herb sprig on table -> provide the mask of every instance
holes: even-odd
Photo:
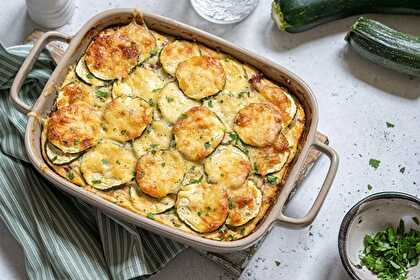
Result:
[[[420,251],[420,232],[412,229],[406,232],[403,220],[400,220],[400,223],[397,229],[389,227],[384,230],[372,235],[366,235],[364,241],[365,248],[360,258],[362,265],[366,267],[378,276],[379,279],[386,280],[406,280],[407,273],[407,269],[417,265],[419,261]]]

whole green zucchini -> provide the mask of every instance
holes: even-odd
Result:
[[[384,13],[407,14],[420,14],[420,0],[273,0],[272,5],[272,16],[277,25],[280,30],[285,30],[292,33],[304,31],[318,25],[338,19],[354,15],[368,13]]]
[[[394,30],[376,21],[361,17],[353,24],[351,31],[347,34],[345,38],[352,48],[362,56],[375,63],[396,71],[416,76],[420,76],[420,38]]]

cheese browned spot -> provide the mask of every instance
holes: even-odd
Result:
[[[247,144],[258,147],[263,147],[271,145],[275,140],[282,126],[282,119],[278,110],[272,105],[268,103],[252,103],[239,111],[234,121],[234,129],[238,134],[242,141]]]
[[[162,198],[155,198],[148,195],[141,191],[137,184],[134,182],[129,182],[129,189],[130,201],[134,209],[144,215],[161,213],[171,208],[175,205],[176,198],[176,194],[169,195]]]
[[[199,184],[192,184],[187,186],[182,190],[178,192],[178,196],[176,204],[176,208],[179,218],[187,224],[194,230],[201,233],[205,233],[214,231],[220,227],[225,221],[228,213],[227,200],[227,195],[225,190],[222,185],[214,184],[210,184],[203,182]]]
[[[253,181],[249,180],[243,185],[239,188],[234,190],[230,189],[228,192],[228,204],[229,212],[226,224],[233,226],[240,226],[246,223],[255,217],[256,217],[260,209],[262,202],[262,194]]]
[[[100,123],[101,121],[97,112],[90,106],[86,103],[82,102],[78,102],[60,108],[52,113],[51,114],[48,120],[48,130],[47,134],[49,142],[51,143],[65,153],[77,153],[85,150],[97,144],[100,136]]]
[[[250,148],[249,153],[250,158],[256,168],[257,173],[263,176],[281,170],[288,160],[289,156],[289,144],[286,137],[281,133],[279,133],[274,143],[270,146],[259,148]]]
[[[231,146],[227,146],[221,145],[212,155],[205,160],[204,165],[206,173],[208,177],[209,182],[214,183],[220,183],[226,187],[230,187],[235,188],[240,186],[244,184],[248,175],[251,170],[251,165],[248,158],[242,151],[235,147]]]
[[[81,101],[86,103],[90,105],[94,105],[94,98],[93,89],[81,82],[76,82],[76,81],[67,84],[61,88],[58,92],[58,96],[56,102],[58,108],[59,108]]]
[[[305,116],[303,108],[299,104],[297,111],[296,116],[294,120],[290,125],[289,127],[285,128],[283,133],[288,141],[289,145],[289,150],[290,154],[289,158],[288,163],[292,161],[294,158],[297,152],[299,145],[300,140],[303,134],[304,129],[305,125]]]
[[[129,24],[118,29],[117,28],[117,32],[128,38],[135,43],[138,55],[138,63],[142,62],[148,58],[155,52],[157,47],[155,38],[152,33],[148,30],[146,26],[140,25],[133,21]]]
[[[82,56],[79,60],[76,66],[75,71],[78,77],[86,83],[95,86],[105,86],[106,82],[97,78],[93,75],[90,72],[87,68],[85,61],[85,56]]]
[[[159,95],[158,103],[159,109],[164,119],[171,123],[175,123],[179,116],[187,111],[193,107],[199,106],[201,104],[189,98],[184,95],[175,82],[167,84],[160,92],[160,97]]]
[[[138,53],[136,43],[131,40],[127,37],[111,29],[107,29],[107,30],[100,32],[95,38],[86,51],[85,59],[86,65],[89,71],[98,78],[105,80],[121,79],[127,77],[129,73],[137,64]]]
[[[137,164],[136,171],[136,180],[142,191],[152,197],[161,198],[171,193],[177,193],[181,185],[181,182],[185,172],[185,164],[182,157],[177,151],[171,150],[161,150],[148,153],[140,158]]]
[[[294,118],[296,111],[296,104],[293,98],[289,94],[287,89],[283,87],[280,87],[272,82],[265,79],[251,79],[252,86],[265,98],[278,109],[282,117],[283,127],[287,127]]]
[[[181,115],[175,124],[173,129],[177,149],[188,159],[192,161],[199,161],[203,159],[213,152],[223,139],[224,135],[224,126],[213,112],[204,107],[200,106],[198,107],[194,107],[185,113]]]
[[[145,128],[149,125],[152,120],[153,109],[143,100],[139,98],[124,97],[120,97],[115,99],[107,105],[103,116],[105,133],[106,137],[115,140],[123,142],[134,139],[140,136]]]
[[[223,89],[226,81],[224,69],[218,60],[207,56],[197,56],[181,62],[176,69],[176,76],[179,86],[185,95],[193,99],[199,100],[206,97],[214,95]]]
[[[174,77],[178,64],[181,62],[195,56],[199,56],[200,52],[197,44],[187,41],[181,40],[177,40],[170,43],[163,48],[160,54],[160,61],[165,71]]]
[[[136,159],[130,146],[126,144],[122,144],[111,140],[103,140],[103,141],[83,155],[81,159],[80,169],[86,182],[93,187],[99,189],[108,189],[128,182],[132,180],[134,171],[135,171]]]

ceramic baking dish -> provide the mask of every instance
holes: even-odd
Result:
[[[133,9],[113,9],[98,14],[83,26],[76,35],[70,36],[54,31],[45,33],[36,43],[17,74],[11,89],[11,98],[17,109],[29,115],[25,137],[25,144],[28,156],[33,164],[40,173],[60,189],[101,209],[111,216],[139,226],[188,245],[215,252],[230,252],[244,249],[255,243],[277,223],[290,226],[306,226],[312,222],[321,208],[334,179],[338,165],[338,155],[333,149],[315,139],[318,120],[318,109],[314,95],[307,85],[298,77],[286,69],[268,60],[234,45],[222,39],[189,26],[161,16],[144,13],[143,18],[149,28],[178,37],[202,43],[214,49],[218,49],[244,62],[254,66],[275,82],[285,85],[300,101],[304,108],[306,115],[306,126],[300,152],[295,160],[277,200],[253,233],[239,240],[231,241],[220,241],[210,240],[164,225],[120,207],[97,196],[71,183],[57,174],[48,167],[41,154],[41,132],[42,128],[41,119],[49,114],[53,106],[56,95],[56,85],[61,84],[67,71],[68,67],[76,63],[95,35],[103,29],[113,25],[129,23],[138,12]],[[283,212],[283,207],[295,185],[300,171],[311,147],[327,155],[330,160],[330,164],[328,172],[318,195],[309,211],[303,216],[298,218],[286,216]],[[63,57],[52,74],[36,103],[31,107],[23,102],[18,95],[23,82],[43,48],[52,40],[64,41],[69,44]]]

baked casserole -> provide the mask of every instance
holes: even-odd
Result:
[[[56,173],[82,188],[131,211],[170,226],[213,240],[237,240],[252,233],[274,203],[300,148],[300,142],[305,126],[305,112],[297,99],[288,89],[265,78],[258,70],[227,55],[198,43],[174,38],[150,29],[145,24],[134,21],[128,24],[105,29],[94,38],[75,66],[70,67],[64,81],[58,88],[54,109],[44,121],[42,136],[42,152],[45,160]]]

